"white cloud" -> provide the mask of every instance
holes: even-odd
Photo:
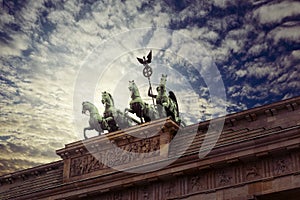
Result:
[[[273,70],[272,66],[249,66],[247,69],[247,73],[249,77],[253,76],[259,79],[265,77],[269,75],[269,74],[274,72],[274,68]]]
[[[14,23],[15,21],[14,17],[11,15],[10,15],[6,12],[1,12],[0,15],[0,19],[1,17],[0,23],[1,31],[5,31],[6,30],[2,30],[6,24]]]
[[[22,51],[27,49],[30,45],[29,44],[30,39],[27,35],[21,34],[14,34],[8,36],[12,39],[7,43],[4,43],[0,41],[1,47],[1,55],[6,56],[22,56]]]
[[[240,69],[235,72],[238,77],[243,77],[247,74],[247,70],[244,70]]]
[[[279,27],[275,29],[272,30],[268,35],[269,38],[273,38],[275,43],[277,43],[281,40],[287,40],[297,42],[300,40],[300,27],[298,26],[293,26],[291,27]]]
[[[282,2],[275,4],[276,3],[271,3],[268,5],[260,7],[255,11],[254,12],[254,16],[257,16],[259,19],[261,24],[276,23],[281,23],[284,18],[297,15],[300,14],[300,3],[298,2],[282,1]]]
[[[258,43],[254,43],[248,51],[248,53],[252,56],[259,56],[263,50],[267,49],[267,44],[263,43],[263,44]]]

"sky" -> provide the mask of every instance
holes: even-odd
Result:
[[[88,116],[81,114],[81,103],[86,100],[95,104],[101,114],[104,110],[101,101],[101,92],[106,91],[113,95],[117,108],[123,111],[129,105],[130,95],[128,88],[128,80],[135,80],[143,99],[151,105],[152,99],[146,96],[149,86],[148,79],[141,74],[143,67],[137,62],[136,57],[143,57],[152,49],[153,55],[151,83],[154,89],[158,84],[162,73],[167,75],[167,89],[174,92],[178,100],[181,117],[187,124],[191,124],[290,98],[300,96],[300,2],[289,0],[282,1],[256,0],[207,0],[193,1],[189,0],[177,1],[106,0],[102,1],[90,0],[63,0],[57,1],[45,0],[1,0],[0,11],[0,175],[61,159],[54,152],[66,144],[83,139],[82,129],[88,125]]]

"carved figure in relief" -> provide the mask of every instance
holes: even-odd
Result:
[[[249,167],[246,169],[246,178],[248,179],[253,178],[257,176],[259,176],[258,170],[256,166],[254,165]]]
[[[165,193],[166,197],[172,196],[172,195],[176,194],[175,187],[176,186],[174,181],[169,181],[171,182],[166,183]]]
[[[203,187],[201,183],[200,182],[201,179],[200,176],[195,176],[191,178],[191,181],[192,191],[196,191],[202,188]]]
[[[287,171],[288,171],[288,166],[286,162],[286,160],[282,159],[278,159],[277,161],[276,159],[276,164],[275,169],[277,174],[281,174]]]
[[[85,155],[85,156],[77,158],[72,159],[71,162],[70,171],[70,175],[71,177],[89,173],[100,169],[105,168],[105,166],[97,159],[91,155]]]
[[[151,148],[150,152],[151,151],[153,156],[159,155],[159,151],[158,151],[160,148],[160,142],[158,138],[154,138],[152,143],[150,147]]]
[[[72,160],[70,168],[70,175],[71,177],[80,175],[80,160],[76,159]]]
[[[224,170],[222,170],[219,175],[219,184],[224,185],[222,184],[227,184],[231,182],[232,177],[230,177],[230,176],[226,174]]]
[[[88,162],[87,161],[88,157],[86,156],[81,159],[80,171],[81,169],[80,174],[84,174],[87,170],[88,166]]]
[[[147,153],[150,151],[150,140],[148,139],[147,139],[143,140],[142,144],[143,142],[142,147],[142,152]]]

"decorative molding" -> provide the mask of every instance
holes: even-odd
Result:
[[[198,170],[189,173],[189,175],[183,174],[176,176],[171,176],[165,180],[161,179],[154,181],[147,185],[141,184],[142,185],[136,184],[135,187],[130,187],[125,190],[114,192],[122,194],[122,200],[129,199],[141,199],[145,200],[156,199],[178,199],[178,197],[194,195],[200,193],[208,193],[218,189],[234,187],[250,183],[254,183],[260,180],[265,180],[269,178],[273,180],[283,175],[294,174],[299,168],[300,163],[292,165],[292,157],[300,157],[300,151],[296,152],[293,152],[293,155],[288,154],[274,158],[270,154],[262,160],[251,160],[247,162],[239,161],[233,165],[229,163],[220,166],[198,171]],[[105,200],[115,199],[107,195],[111,192],[109,192],[96,197]],[[241,177],[240,179],[236,177]]]
[[[266,113],[267,117],[271,117],[272,116],[277,115],[278,112],[276,108],[272,108],[265,110],[265,115]]]
[[[0,178],[0,185],[10,184],[14,184],[15,182],[24,181],[28,180],[29,179],[37,177],[39,175],[41,176],[51,171],[56,170],[63,167],[63,162],[61,161],[57,161],[51,163],[35,167],[10,174],[5,175],[1,177]]]
[[[245,117],[248,122],[255,121],[257,119],[257,115],[255,113],[252,113],[245,115]]]

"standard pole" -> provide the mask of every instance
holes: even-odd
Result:
[[[149,76],[148,78],[150,89],[151,94],[153,94],[151,83],[150,78]],[[155,107],[155,102],[153,96],[152,97],[153,104]]]

